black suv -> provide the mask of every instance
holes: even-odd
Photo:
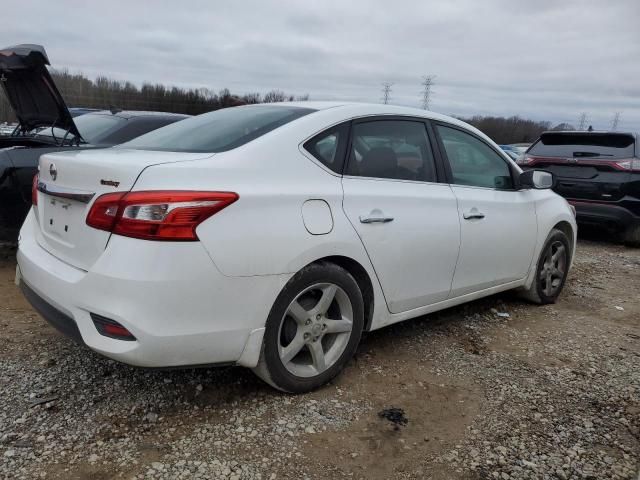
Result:
[[[625,242],[630,245],[640,246],[640,151],[637,134],[616,132],[555,131],[543,133],[518,161],[523,169],[535,168],[549,171],[556,175],[556,184],[554,190],[569,201],[576,209],[577,221],[584,224],[596,224],[622,233]]]

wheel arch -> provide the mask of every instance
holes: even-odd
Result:
[[[369,331],[372,324],[374,313],[374,289],[372,281],[366,269],[357,261],[349,257],[338,255],[321,257],[310,264],[321,263],[333,263],[343,268],[353,276],[357,283],[362,293],[363,299],[365,320],[364,331]]]
[[[575,233],[570,223],[564,220],[554,224],[553,229],[557,229],[563,232],[567,237],[569,241],[570,245],[570,259],[573,259],[574,254],[575,250]]]

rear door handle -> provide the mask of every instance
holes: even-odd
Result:
[[[468,220],[475,219],[481,219],[485,218],[485,215],[476,208],[474,206],[473,208],[468,211],[469,212],[464,212],[463,215],[464,219]]]
[[[393,217],[381,216],[360,216],[359,218],[360,222],[364,224],[379,223],[388,223],[394,220],[394,218]]]

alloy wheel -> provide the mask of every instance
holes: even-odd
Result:
[[[319,283],[308,287],[298,294],[288,307],[280,323],[278,351],[281,362],[289,372],[299,377],[312,377],[320,374],[330,368],[338,361],[348,345],[353,327],[353,307],[347,293],[340,287],[332,283]]]
[[[546,296],[551,297],[555,296],[562,286],[567,269],[567,252],[564,244],[560,241],[553,241],[546,249],[542,266],[539,273],[539,279],[541,283],[541,290]]]

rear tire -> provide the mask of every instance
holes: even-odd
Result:
[[[531,285],[528,289],[521,293],[522,297],[534,303],[541,304],[546,304],[555,303],[557,299],[562,291],[567,276],[571,258],[570,242],[565,233],[557,229],[553,229],[550,233],[541,251],[536,267],[535,277]]]
[[[640,247],[640,225],[634,225],[636,226],[631,226],[627,228],[623,235],[623,240],[625,244],[630,247]]]
[[[343,268],[331,263],[317,263],[305,267],[290,280],[278,296],[268,316],[259,363],[253,370],[256,375],[275,388],[290,393],[302,393],[312,391],[336,377],[355,353],[360,340],[364,324],[364,307],[362,294],[355,279]]]

